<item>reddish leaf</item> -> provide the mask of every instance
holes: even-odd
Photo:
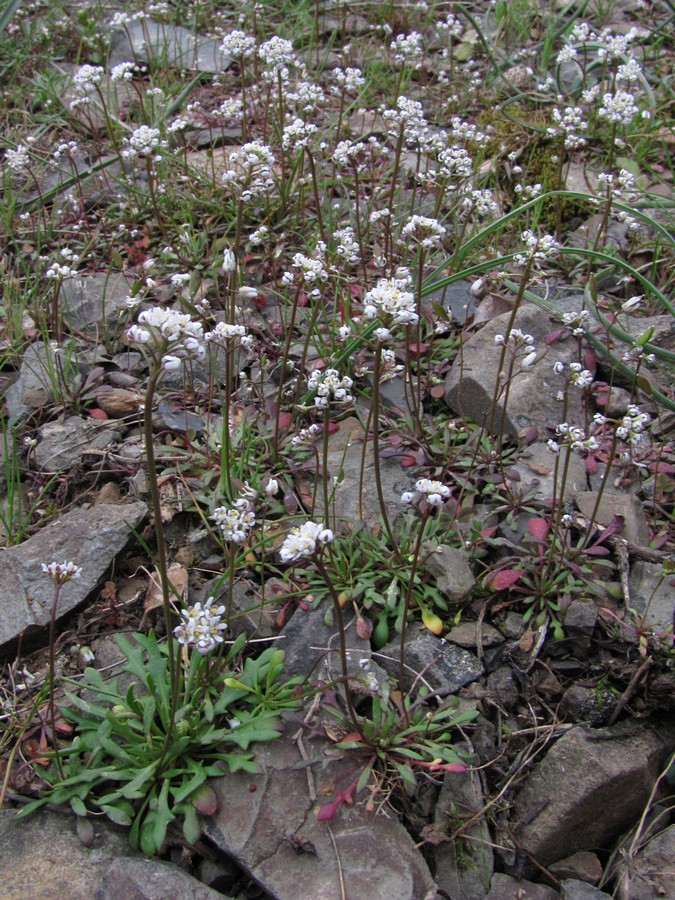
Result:
[[[649,464],[648,467],[651,472],[667,474],[675,474],[675,466],[671,464],[664,461],[658,461]]]
[[[549,333],[545,336],[545,344],[548,346],[557,341],[564,335],[567,333],[565,329],[558,329],[560,330],[553,331]]]
[[[608,556],[610,551],[606,548],[602,546],[597,545],[586,548],[585,553],[586,555],[595,556]]]
[[[342,799],[337,799],[325,804],[317,811],[317,821],[328,821],[332,819],[342,802]]]
[[[192,803],[197,810],[204,815],[210,816],[214,815],[218,807],[218,799],[216,793],[210,786],[203,784],[192,794],[191,799]]]
[[[416,461],[414,453],[407,453],[402,455],[400,461],[401,467],[406,468],[411,467],[416,465]]]
[[[549,524],[547,520],[542,518],[533,518],[528,521],[528,530],[531,536],[536,540],[543,542],[546,538],[549,528]]]
[[[445,389],[444,385],[438,384],[431,387],[429,392],[431,396],[435,399],[441,399],[444,397]]]
[[[88,415],[95,419],[104,420],[108,420],[109,416],[101,408],[95,407],[87,410]]]
[[[293,418],[291,413],[286,411],[279,414],[279,427],[282,428],[288,427],[291,423]]]
[[[585,367],[591,371],[591,372],[595,372],[597,360],[591,348],[587,346],[585,350],[584,357],[584,361]]]
[[[493,537],[497,530],[498,526],[489,526],[484,528],[480,530],[481,537],[485,538],[489,538]]]
[[[490,587],[494,590],[499,591],[507,589],[518,581],[527,571],[523,569],[503,569],[495,574],[490,583]]]
[[[418,343],[410,343],[410,351],[414,353],[422,353],[426,352],[427,347],[425,343],[422,342]]]

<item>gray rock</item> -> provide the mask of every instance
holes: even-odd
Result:
[[[77,836],[75,818],[43,810],[25,820],[16,821],[12,810],[1,810],[0,815],[0,864],[3,900],[24,900],[29,897],[38,900],[153,900],[170,897],[188,900],[215,900],[224,896],[210,889],[171,864],[132,856],[125,833],[99,821],[95,821],[93,843],[89,848]]]
[[[171,897],[181,900],[224,900],[222,892],[210,888],[172,864],[152,859],[128,858],[115,859],[104,871],[94,900],[158,900]]]
[[[506,474],[511,490],[532,491],[533,498],[546,500],[554,497],[554,480],[556,459],[544,442],[536,442],[525,449],[516,461],[509,466]],[[587,477],[583,459],[576,453],[571,453],[564,484],[563,479],[564,470],[563,459],[559,462],[557,481],[555,485],[555,496],[566,501],[573,497],[577,491],[585,490],[587,486]],[[513,478],[514,472],[518,477],[518,481]]]
[[[453,627],[449,633],[445,636],[446,640],[465,648],[477,648],[479,641],[479,636],[477,632],[477,622],[465,621]],[[504,642],[504,637],[500,632],[488,623],[482,622],[480,625],[480,642],[482,647],[494,647]]]
[[[629,582],[630,596],[630,605],[637,613],[647,628],[659,632],[664,632],[675,625],[675,587],[672,583],[672,576],[664,576],[664,571],[661,565],[637,560],[631,567]]]
[[[439,638],[427,631],[415,632],[416,626],[409,626],[406,637],[405,656],[407,689],[418,674],[435,690],[451,693],[479,678],[483,673],[483,666],[475,655],[467,650]],[[400,641],[397,637],[373,656],[392,679],[399,680],[399,663]]]
[[[574,651],[577,655],[582,655],[588,652],[598,615],[598,608],[592,599],[574,599],[565,612],[564,624],[565,634],[571,644]]]
[[[521,900],[557,900],[559,893],[547,886],[517,879],[502,873],[495,873],[492,878],[490,891],[485,896],[485,900],[513,900],[517,898]]]
[[[675,825],[671,825],[652,838],[637,854],[634,858],[626,860],[620,866],[618,877],[618,896],[630,896],[630,900],[651,900],[656,897],[668,898],[673,896],[673,862],[675,858]]]
[[[479,814],[484,805],[484,794],[479,772],[474,770],[463,774],[446,773],[435,810],[435,825],[447,833],[452,831],[464,822],[477,815],[477,821],[466,828],[467,841],[460,837],[450,842],[440,844],[434,848],[435,878],[439,888],[445,891],[448,896],[461,898],[465,900],[483,900],[489,890],[494,864],[491,835],[485,816]],[[473,748],[469,745],[463,748],[472,754]]]
[[[488,691],[492,694],[499,705],[507,710],[511,710],[515,708],[520,698],[520,691],[513,670],[510,666],[505,665],[499,668],[488,676],[487,683]]]
[[[652,726],[629,724],[591,732],[581,727],[572,728],[554,744],[529,777],[514,803],[514,822],[521,821],[517,833],[519,846],[541,864],[547,865],[580,850],[592,849],[606,844],[615,838],[642,812],[665,761],[675,745],[675,724],[659,721]]]
[[[551,865],[548,870],[560,880],[573,879],[593,885],[598,884],[603,872],[603,867],[597,855],[589,851],[580,851]]]
[[[68,326],[90,337],[101,340],[120,326],[120,313],[129,311],[124,301],[130,295],[133,281],[123,272],[100,272],[89,275],[78,276],[65,280],[62,285],[60,295],[63,305],[64,319]]]
[[[229,67],[232,60],[221,51],[219,40],[194,35],[193,31],[183,27],[160,23],[147,18],[140,21],[133,21],[114,33],[112,39],[108,63],[110,67],[122,62],[134,60],[152,64],[158,62],[176,68],[194,70],[207,73],[221,73]]]
[[[3,808],[0,812],[0,869],[2,873],[2,895],[5,900],[25,900],[29,897],[41,900],[91,900],[95,895],[105,870],[116,857],[129,855],[129,845],[125,834],[105,827],[98,821],[95,826],[95,838],[91,848],[87,848],[77,837],[75,818],[44,810],[26,819],[17,821],[12,810]]]
[[[117,554],[121,552],[132,537],[130,528],[137,529],[147,513],[146,504],[139,502],[127,504],[101,504],[88,509],[78,508],[64,515],[21,544],[0,552],[0,581],[3,587],[0,621],[0,647],[3,651],[23,633],[28,637],[43,633],[49,621],[54,592],[53,582],[41,570],[42,563],[69,560],[82,567],[81,577],[63,586],[56,615],[60,618],[80,606],[98,586]]]
[[[70,416],[64,420],[48,422],[39,429],[39,442],[35,450],[35,460],[43,472],[58,472],[69,468],[79,462],[83,454],[105,448],[115,439],[114,424],[109,421],[88,421],[76,416]]]
[[[262,774],[254,775],[239,772],[211,782],[219,801],[217,814],[204,821],[204,832],[221,850],[231,856],[276,900],[297,900],[301,898],[328,900],[341,896],[341,882],[348,897],[367,897],[371,900],[424,900],[435,895],[435,885],[427,867],[411,838],[395,817],[368,812],[361,801],[350,807],[343,804],[328,825],[316,819],[317,808],[334,797],[335,788],[345,789],[355,778],[354,760],[338,758],[325,765],[327,746],[314,742],[305,745],[311,757],[324,763],[308,769],[297,745],[287,738],[257,746],[256,755]]]
[[[430,542],[426,542],[422,547],[425,554],[425,568],[432,578],[441,594],[453,601],[461,601],[472,591],[476,583],[470,564],[470,556],[466,551]]]
[[[600,900],[613,896],[591,885],[586,882],[575,879],[564,879],[560,885],[560,900]]]
[[[615,708],[619,699],[617,695],[607,688],[596,689],[578,684],[574,684],[565,691],[561,701],[561,712],[567,721],[577,723],[586,722],[594,728],[605,724]]]
[[[450,312],[452,319],[460,324],[464,324],[467,319],[473,317],[476,311],[476,297],[470,292],[471,284],[466,281],[462,280],[453,283],[424,297],[423,301],[424,305],[430,307],[435,304]]]
[[[326,614],[333,606],[328,598],[316,609],[297,609],[281,631],[282,640],[278,642],[279,647],[285,651],[284,676],[299,675],[307,676],[311,673],[317,677],[322,672],[322,661],[328,667],[332,678],[338,678],[341,674],[341,664],[338,653],[339,647],[339,637],[337,624],[326,625]],[[355,630],[355,621],[353,613],[345,612],[345,630],[350,663],[349,668],[350,674],[360,675],[359,660],[363,658],[370,658],[370,641],[359,638]]]
[[[546,349],[545,336],[561,327],[545,312],[530,304],[526,304],[518,312],[514,326],[533,336],[537,350],[547,350],[546,356],[535,365],[523,370],[516,364],[516,373],[512,379],[504,421],[504,435],[512,438],[525,428],[536,428],[543,440],[547,435],[546,425],[559,423],[563,412],[562,405],[556,398],[563,385],[563,379],[553,371],[554,364],[559,361],[566,365],[576,359],[576,342],[571,340],[553,342]],[[451,410],[489,428],[501,348],[494,343],[495,336],[504,333],[508,324],[510,312],[495,318],[465,342],[446,379],[445,401]],[[573,424],[583,424],[582,393],[570,393],[566,420]],[[502,401],[498,398],[494,415],[494,429],[499,430],[503,407]],[[505,370],[509,367],[506,357]]]
[[[596,515],[596,522],[605,527],[616,515],[624,517],[624,523],[620,533],[625,539],[641,546],[648,546],[650,535],[649,528],[643,506],[638,497],[632,495],[604,492],[601,498]],[[575,502],[584,516],[588,518],[592,515],[596,501],[597,493],[593,491],[580,491],[575,494]]]
[[[227,633],[236,636],[243,631],[250,638],[262,638],[277,634],[276,617],[279,605],[272,599],[266,603],[261,601],[259,589],[245,581],[239,581],[233,585],[232,608],[233,614]],[[207,583],[199,590],[197,599],[204,603],[211,596],[215,596],[218,605],[227,603],[227,590],[223,585],[223,578],[221,576]],[[280,647],[287,649],[285,641]]]
[[[37,342],[30,345],[24,353],[19,372],[19,378],[8,388],[5,399],[8,415],[19,420],[23,420],[39,409],[51,402],[58,402],[59,398],[78,386],[81,380],[81,375],[77,354],[69,352],[65,354],[42,342]]]
[[[362,481],[361,476],[361,462],[363,450],[364,429],[355,417],[349,417],[339,423],[339,430],[329,436],[328,471],[329,483],[334,484],[333,509],[336,517],[351,523],[360,522],[373,526],[381,523],[381,512],[377,494],[371,447],[366,447],[366,463]],[[390,515],[403,512],[407,509],[400,501],[401,494],[413,489],[413,481],[408,471],[402,468],[398,459],[380,459],[380,466],[384,499]],[[322,491],[318,490],[314,515],[321,516],[324,506]]]

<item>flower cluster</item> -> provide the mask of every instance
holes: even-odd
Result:
[[[335,539],[332,531],[315,522],[307,521],[302,525],[292,529],[285,539],[280,550],[280,557],[283,562],[293,562],[310,556],[316,552],[318,545],[324,545],[330,543]]]
[[[494,341],[497,346],[508,346],[514,355],[525,352],[525,356],[521,363],[522,367],[526,368],[531,365],[535,361],[537,354],[536,348],[534,346],[534,339],[532,335],[525,333],[520,328],[512,328],[507,338],[505,335],[499,334],[495,335]]]
[[[282,136],[282,145],[285,150],[291,149],[295,151],[301,150],[308,147],[311,139],[318,131],[317,126],[311,123],[307,123],[299,118],[295,118],[291,123],[287,124],[284,128]]]
[[[222,176],[223,183],[240,197],[245,202],[270,192],[274,188],[273,169],[275,162],[274,154],[268,146],[259,141],[254,141],[245,144],[240,148],[230,154],[228,158],[229,168]]]
[[[332,72],[333,77],[339,90],[349,93],[356,93],[365,83],[365,79],[360,68],[352,68],[348,67],[344,69],[338,68],[334,68]]]
[[[564,147],[568,150],[574,150],[583,147],[586,143],[584,138],[580,137],[577,132],[587,130],[588,126],[588,122],[583,118],[583,110],[578,107],[566,107],[562,113],[556,106],[552,112],[552,117],[555,124],[547,129],[547,134],[553,138],[560,132],[564,137]]]
[[[203,330],[201,323],[195,321],[187,314],[159,307],[155,307],[141,312],[138,317],[138,325],[132,325],[127,334],[129,341],[146,347],[154,354],[161,355],[163,369],[174,370],[180,367],[182,359],[201,359],[205,355]]]
[[[82,568],[77,566],[71,561],[65,561],[62,563],[52,562],[48,564],[41,564],[42,572],[50,577],[57,586],[63,585],[69,581],[80,578],[82,570]]]
[[[419,243],[423,249],[431,249],[436,246],[440,246],[443,238],[446,233],[446,229],[435,219],[418,215],[413,215],[402,229],[402,237],[411,239]]]
[[[645,430],[651,420],[649,414],[642,412],[636,404],[631,404],[627,406],[627,411],[616,430],[617,437],[621,440],[636,446],[642,443],[645,438]]]
[[[423,50],[421,34],[412,31],[409,35],[399,34],[394,41],[391,42],[390,49],[394,55],[394,60],[400,64],[410,59],[416,59],[422,56]]]
[[[152,157],[156,161],[162,158],[159,151],[166,148],[166,142],[161,139],[159,129],[143,125],[135,129],[129,138],[124,138],[125,148],[122,152],[122,156],[127,159],[132,159],[137,157],[144,158]]]
[[[451,490],[440,481],[423,478],[416,481],[415,486],[415,492],[431,506],[440,506],[451,497]],[[404,492],[401,496],[401,502],[405,504],[411,504],[415,499],[415,493],[411,492]]]
[[[360,260],[360,250],[359,245],[355,238],[354,229],[348,226],[332,233],[337,242],[336,251],[337,255],[344,259],[345,262],[351,265],[357,264]]]
[[[557,440],[551,439],[547,441],[547,446],[550,451],[554,453],[558,453],[561,445],[568,445],[572,450],[583,451],[593,451],[599,449],[599,444],[596,438],[592,436],[587,437],[585,431],[581,428],[573,426],[568,423],[560,423],[556,428]]]
[[[411,287],[411,279],[408,273],[403,277],[398,277],[387,279],[381,279],[375,287],[366,293],[364,300],[364,318],[374,319],[378,314],[393,318],[394,324],[416,324],[418,320],[414,295],[407,289]]]
[[[551,258],[559,250],[559,244],[552,235],[536,236],[531,230],[527,230],[521,233],[521,238],[525,245],[527,253],[523,254],[516,254],[514,261],[515,265],[523,266],[529,261],[534,261],[539,262]]]
[[[202,655],[209,653],[215,646],[223,641],[222,633],[227,627],[226,623],[221,620],[226,610],[224,606],[215,606],[213,597],[209,597],[204,607],[199,602],[180,612],[184,621],[174,629],[174,634],[179,643],[183,645],[192,645]]]
[[[583,368],[581,363],[569,363],[569,368],[571,372],[568,380],[569,384],[582,388],[588,387],[593,383],[594,377],[591,371]],[[554,371],[558,374],[564,373],[564,364],[560,361],[554,364]]]
[[[244,326],[231,324],[222,321],[217,323],[215,327],[212,331],[205,333],[204,338],[206,343],[216,343],[226,346],[230,346],[235,340],[239,340],[246,350],[252,345],[253,341],[252,337],[248,334]]]
[[[236,543],[244,543],[255,524],[255,514],[249,501],[243,498],[235,501],[231,507],[219,507],[215,509],[211,518],[215,521],[222,533],[224,540]]]
[[[11,170],[18,174],[23,174],[29,167],[30,161],[28,148],[24,145],[19,143],[14,150],[7,148],[5,151],[5,163]]]
[[[598,109],[598,116],[605,119],[609,122],[626,126],[630,125],[632,121],[639,111],[633,94],[624,90],[618,90],[613,93],[609,92],[604,94],[602,106]]]
[[[331,400],[340,403],[347,403],[352,401],[353,397],[349,392],[353,384],[352,378],[345,376],[341,377],[336,369],[329,368],[323,371],[317,369],[311,373],[308,379],[308,387],[310,391],[317,391],[314,402],[317,409],[327,409]]]
[[[220,48],[224,53],[234,59],[246,59],[251,57],[255,53],[256,42],[255,38],[239,30],[235,30],[223,36]]]
[[[488,189],[474,190],[465,196],[462,202],[464,209],[473,212],[477,215],[482,218],[496,214],[499,208],[497,203],[493,197],[492,191]]]

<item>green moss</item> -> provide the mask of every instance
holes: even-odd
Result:
[[[500,167],[497,172],[500,186],[511,207],[516,206],[525,199],[514,190],[517,184],[528,185],[541,184],[543,192],[565,188],[559,181],[559,164],[552,159],[559,150],[559,144],[546,136],[545,130],[549,123],[549,118],[543,109],[532,110],[517,104],[511,104],[506,110],[499,107],[485,109],[478,118],[478,126],[489,135],[489,142],[484,152],[488,158],[503,160],[513,151],[520,151],[515,162],[523,170],[519,178],[510,178],[505,167]],[[571,198],[560,200],[560,220],[562,231],[573,230],[596,211],[595,205],[588,201]],[[551,231],[555,230],[557,217],[556,200],[551,200],[543,206],[540,212],[539,223],[543,229]]]

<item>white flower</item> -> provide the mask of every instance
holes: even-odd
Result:
[[[227,273],[234,272],[236,269],[236,258],[233,252],[230,248],[226,248],[223,253],[222,272]]]
[[[414,295],[408,289],[411,285],[410,275],[401,278],[381,279],[375,288],[368,291],[364,299],[364,317],[374,319],[378,314],[391,317],[395,324],[416,324],[418,320]]]
[[[275,478],[270,478],[267,482],[264,489],[265,495],[270,499],[276,496],[279,490],[279,481]]]
[[[293,528],[284,541],[280,551],[280,557],[283,562],[293,562],[310,556],[316,552],[317,544],[322,545],[332,542],[334,538],[333,532],[329,529],[324,528],[321,524],[308,521],[301,526]]]
[[[215,606],[213,597],[209,597],[203,609],[201,603],[197,603],[180,612],[180,616],[185,620],[174,629],[174,634],[179,643],[185,645],[193,645],[198,652],[203,655],[214,649],[216,645],[223,642],[222,632],[227,628],[227,624],[221,620],[226,610],[224,606]]]
[[[618,90],[614,93],[608,92],[604,94],[602,105],[598,111],[598,117],[607,119],[608,122],[622,124],[626,126],[630,124],[639,111],[632,93],[622,90]]]
[[[327,409],[331,401],[346,403],[352,401],[353,397],[349,392],[353,384],[352,378],[345,376],[341,377],[336,369],[330,368],[323,371],[316,370],[308,377],[308,387],[310,391],[316,391],[315,406],[319,409]]]
[[[9,149],[5,149],[5,161],[7,166],[12,170],[18,174],[24,173],[29,167],[30,161],[28,148],[22,144],[18,144],[15,150]]]
[[[238,30],[234,30],[223,37],[220,49],[227,55],[235,59],[246,59],[251,57],[255,50],[256,42],[254,37]]]
[[[212,517],[221,530],[224,540],[236,543],[244,543],[255,524],[255,514],[248,499],[239,499],[234,502],[231,507],[219,507],[214,510]]]
[[[42,572],[50,577],[53,581],[55,585],[59,586],[64,584],[71,580],[78,579],[81,577],[82,568],[77,566],[71,561],[65,561],[62,563],[52,562],[48,564],[41,564]]]
[[[449,498],[451,494],[450,489],[439,481],[423,478],[416,481],[415,488],[418,493],[422,494],[429,505],[434,506],[439,506]],[[402,495],[407,497],[407,494]]]
[[[142,311],[138,316],[138,324],[130,327],[126,335],[130,342],[147,346],[155,354],[164,358],[163,367],[170,370],[177,367],[175,360],[192,359],[202,359],[205,353],[203,344],[204,340],[202,325],[192,319],[189,315],[160,307]]]
[[[420,243],[422,248],[429,249],[441,245],[442,239],[447,230],[435,219],[423,216],[413,215],[402,230],[402,238],[411,238]]]
[[[160,133],[159,129],[143,125],[135,129],[129,138],[123,139],[126,147],[121,153],[124,158],[132,159],[136,157],[148,157],[152,156],[156,159],[159,158],[158,150],[165,148],[166,143],[160,139]]]
[[[227,345],[238,338],[243,344],[247,337],[249,337],[244,326],[222,322],[218,322],[213,331],[208,332],[203,336],[207,343],[213,342]]]

